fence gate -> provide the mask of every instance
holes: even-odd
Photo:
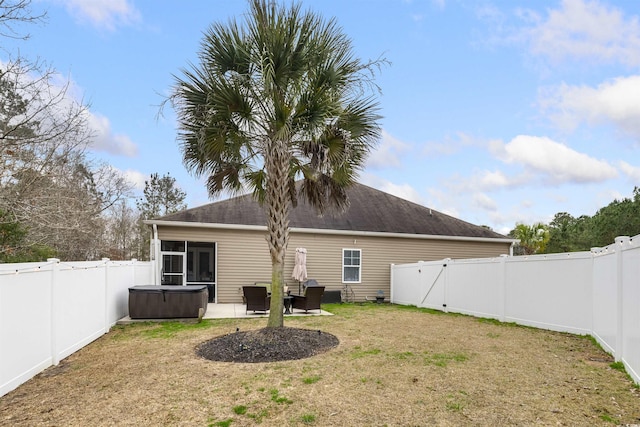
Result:
[[[440,310],[446,309],[446,269],[449,259],[441,261],[422,263],[418,271],[420,276],[419,280],[420,286],[420,298],[418,306]]]

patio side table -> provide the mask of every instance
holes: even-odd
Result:
[[[283,299],[285,309],[284,314],[292,314],[291,309],[291,307],[293,298],[294,297],[286,295],[288,296],[284,296]]]

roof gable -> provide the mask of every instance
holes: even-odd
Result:
[[[321,216],[307,201],[300,200],[297,207],[292,210],[289,224],[291,228],[393,233],[442,236],[508,239],[504,236],[488,229],[461,220],[423,206],[361,184],[357,183],[346,189],[350,205],[343,214],[327,213]],[[262,207],[249,194],[185,210],[159,218],[160,221],[164,221],[266,226],[266,216]]]

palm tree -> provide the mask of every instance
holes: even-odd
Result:
[[[241,23],[233,19],[226,25],[215,23],[205,33],[199,53],[199,64],[183,70],[183,77],[176,77],[171,99],[179,120],[179,134],[185,165],[198,176],[206,176],[208,192],[212,197],[224,190],[235,193],[248,189],[265,210],[268,232],[267,238],[272,264],[272,300],[267,327],[283,327],[283,306],[284,262],[289,234],[289,214],[301,196],[323,213],[330,208],[345,209],[348,205],[345,189],[354,182],[368,154],[377,142],[380,134],[378,107],[373,79],[375,72],[384,60],[364,62],[354,56],[352,45],[333,19],[326,21],[313,12],[302,13],[299,4],[287,8],[265,0],[251,0],[249,12]]]
[[[511,236],[520,240],[519,244],[518,244],[521,249],[523,255],[530,255],[538,253],[543,253],[550,238],[550,233],[548,228],[549,227],[542,223],[536,223],[530,226],[519,222],[514,229],[509,233]]]

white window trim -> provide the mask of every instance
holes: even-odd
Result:
[[[342,283],[347,284],[357,284],[362,283],[362,249],[358,248],[342,248]],[[358,267],[359,268],[358,275],[358,281],[345,281],[345,267],[346,267],[344,263],[345,251],[358,251],[360,255],[360,263]],[[350,267],[356,267],[354,266],[347,266]]]

